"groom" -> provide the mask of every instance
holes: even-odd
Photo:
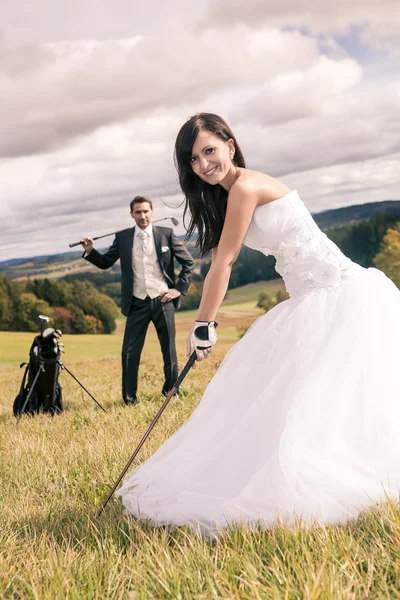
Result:
[[[101,269],[109,269],[119,258],[121,263],[121,311],[127,318],[122,350],[122,393],[125,404],[136,404],[139,362],[149,324],[151,320],[156,328],[163,356],[165,381],[162,390],[163,395],[167,395],[178,377],[178,368],[175,341],[175,327],[174,312],[180,305],[180,294],[186,295],[189,288],[194,262],[190,254],[171,229],[152,225],[153,207],[151,199],[144,196],[137,196],[130,202],[130,213],[137,226],[118,233],[108,251],[103,254],[94,249],[92,237],[84,237],[81,242],[85,250],[84,258]],[[181,269],[176,281],[174,269],[174,258],[181,264]]]

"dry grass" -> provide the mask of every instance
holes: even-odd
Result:
[[[108,409],[108,414],[102,414],[67,374],[61,375],[67,410],[55,418],[41,415],[32,419],[24,417],[18,425],[11,414],[11,406],[21,378],[17,363],[24,360],[31,335],[18,339],[16,354],[26,345],[25,353],[11,366],[0,361],[0,596],[1,600],[164,599],[307,599],[363,600],[400,598],[400,516],[397,506],[391,503],[362,515],[359,520],[342,527],[320,527],[290,531],[282,526],[266,531],[236,529],[226,532],[215,545],[182,528],[169,534],[164,528],[152,529],[120,514],[120,502],[114,499],[100,518],[96,518],[96,511],[160,405],[161,374],[159,348],[152,333],[147,344],[140,379],[141,403],[135,408],[123,408],[120,399],[120,336],[104,336],[66,339],[66,364]],[[186,378],[184,395],[172,402],[143,449],[139,460],[145,460],[190,414],[200,399],[206,385],[226,351],[236,339],[236,316],[230,316],[220,328],[220,340],[211,359]],[[186,319],[179,320],[179,343],[182,348]],[[4,355],[4,334],[0,334],[0,344]]]

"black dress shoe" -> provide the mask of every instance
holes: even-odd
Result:
[[[124,399],[124,404],[127,405],[136,405],[138,403],[138,399],[136,398],[126,397],[128,398]]]

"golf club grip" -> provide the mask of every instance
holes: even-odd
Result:
[[[178,389],[183,380],[185,378],[189,371],[192,367],[196,359],[196,351],[194,351],[191,355],[182,371],[178,377],[174,385],[174,388]]]
[[[106,237],[120,233],[132,228],[126,228],[98,236],[92,238],[93,240],[94,241]],[[77,242],[76,242],[69,244],[69,247],[74,247],[79,245],[83,242],[79,241]]]
[[[100,236],[99,236],[92,238],[93,240],[94,241],[108,236],[115,235],[115,233],[119,233],[117,232],[114,232],[107,234]],[[79,245],[83,242],[79,241],[71,244],[69,244],[69,247],[74,247]]]

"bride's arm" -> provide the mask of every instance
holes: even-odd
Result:
[[[231,273],[232,267],[240,251],[246,233],[250,224],[253,214],[258,202],[258,195],[241,184],[240,188],[237,183],[231,190],[228,197],[226,216],[220,240],[217,248],[213,250],[211,267],[206,277],[201,300],[196,319],[200,321],[214,321],[218,310],[226,294]]]

